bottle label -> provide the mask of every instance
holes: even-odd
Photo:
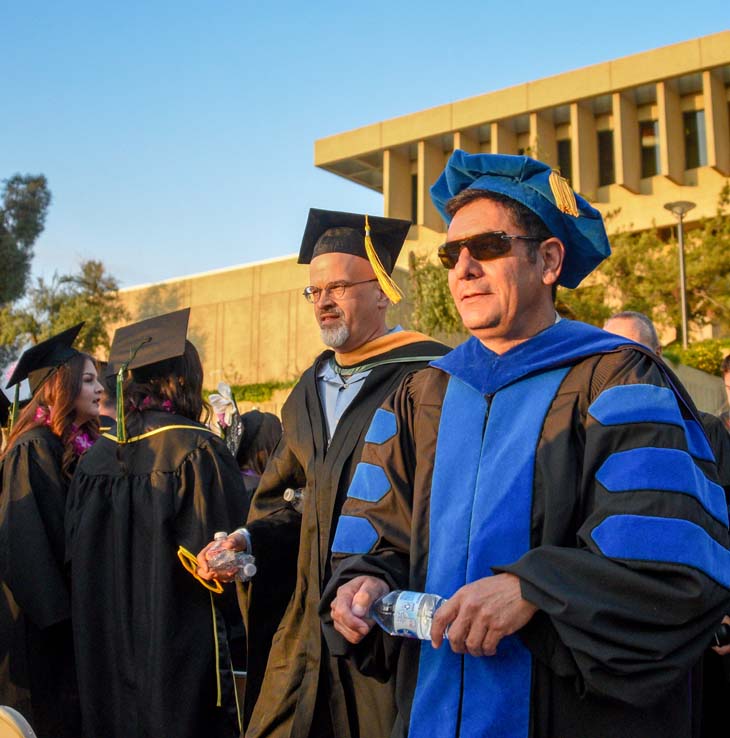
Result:
[[[398,597],[394,612],[394,620],[393,624],[396,635],[414,638],[423,638],[419,624],[419,613],[422,600],[429,595],[419,592],[403,591]]]

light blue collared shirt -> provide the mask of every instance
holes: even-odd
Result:
[[[361,389],[371,370],[362,371],[345,378],[336,373],[330,361],[325,361],[319,368],[317,374],[317,382],[319,398],[324,411],[327,427],[327,444],[329,445],[340,419]],[[399,325],[387,332],[392,333],[402,331],[402,327]]]

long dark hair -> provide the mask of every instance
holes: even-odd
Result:
[[[75,402],[81,390],[85,365],[88,359],[95,366],[95,359],[87,354],[79,352],[53,372],[36,391],[34,396],[22,411],[9,436],[7,446],[0,459],[4,458],[21,436],[30,430],[45,425],[58,437],[63,445],[62,472],[67,478],[71,476],[77,457],[73,441],[79,434],[86,433],[92,441],[99,437],[99,424],[97,418],[92,419],[79,426],[75,425]]]
[[[132,374],[124,386],[125,413],[128,418],[145,410],[169,410],[194,421],[206,422],[210,414],[210,407],[202,398],[203,370],[198,352],[193,344],[186,340],[184,355],[132,370]]]

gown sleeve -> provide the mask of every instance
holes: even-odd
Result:
[[[520,577],[523,596],[541,611],[523,631],[522,637],[537,657],[560,675],[575,677],[577,689],[641,706],[648,705],[685,676],[701,657],[730,600],[730,564],[727,505],[710,446],[694,413],[670,387],[654,360],[632,351],[622,362],[607,356],[597,366],[590,391],[575,407],[583,421],[554,433],[569,432],[580,474],[577,492],[568,490],[576,519],[574,539],[535,546],[514,563],[500,569]],[[545,455],[541,463],[547,506],[565,497],[557,475],[543,472],[552,464]]]
[[[246,495],[244,484],[235,460],[219,438],[210,438],[186,458],[180,470],[181,482],[178,495],[178,509],[175,517],[176,543],[195,553],[202,549],[213,537],[216,531],[229,531],[238,525],[237,517]]]
[[[17,604],[37,627],[42,629],[70,618],[70,601],[68,581],[64,572],[64,514],[67,483],[60,468],[60,454],[43,438],[24,440],[20,440],[9,452],[2,463],[2,493],[0,497],[0,575],[10,589]]]
[[[269,460],[252,500],[246,526],[251,533],[254,552],[266,572],[267,567],[274,576],[283,569],[289,570],[295,567],[299,544],[301,524],[301,514],[285,501],[283,495],[287,488],[304,488],[306,483],[305,473],[289,442],[288,434],[285,430],[280,442]]]
[[[251,535],[253,552],[256,559],[257,573],[250,581],[237,587],[247,638],[247,676],[244,706],[244,726],[249,721],[263,682],[272,641],[296,586],[297,565],[302,517],[300,513],[284,501],[283,494],[287,487],[303,488],[306,482],[305,473],[293,450],[285,427],[284,434],[268,462],[252,500],[246,526]]]

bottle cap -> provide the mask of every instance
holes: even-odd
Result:
[[[228,533],[224,531],[219,531],[214,534],[214,540],[222,540],[227,538],[228,537]]]

